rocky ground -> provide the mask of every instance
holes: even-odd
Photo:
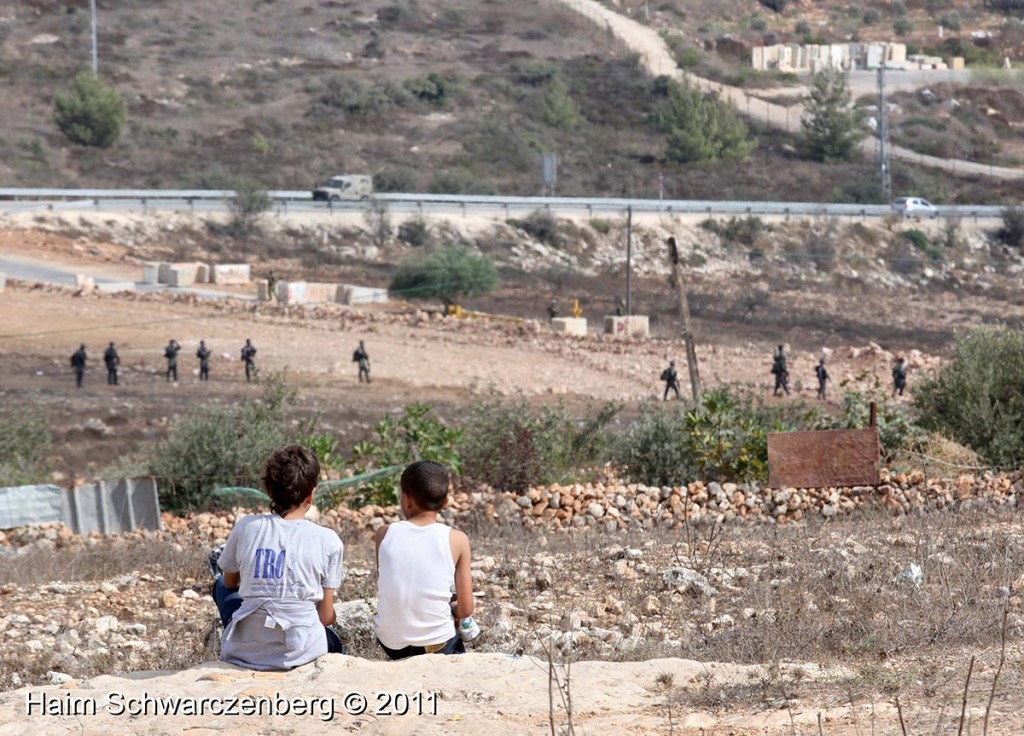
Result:
[[[988,733],[1017,734],[1023,705],[1021,682],[1021,476],[960,470],[922,461],[916,473],[887,473],[880,489],[765,489],[755,485],[697,484],[675,489],[626,486],[608,477],[587,485],[535,488],[520,497],[472,487],[458,497],[447,520],[468,531],[474,543],[474,580],[485,637],[462,663],[391,665],[380,660],[368,628],[373,609],[372,528],[395,518],[395,509],[321,510],[320,521],[339,532],[346,544],[347,577],[338,608],[353,659],[333,658],[278,679],[259,679],[219,665],[185,669],[213,658],[217,633],[205,562],[206,549],[225,537],[239,512],[166,519],[164,532],[82,539],[58,527],[4,532],[0,540],[0,684],[0,734],[124,730],[117,717],[24,720],[27,692],[104,693],[148,687],[166,694],[298,693],[337,695],[338,681],[386,691],[400,672],[418,684],[434,673],[443,696],[438,720],[338,717],[347,729],[379,733],[478,733],[483,721],[515,733],[550,732],[548,715],[588,733],[811,733],[835,734],[896,733],[897,697],[911,733],[948,732],[958,720],[970,656],[976,655],[964,718],[978,732],[1007,637]],[[0,350],[0,415],[27,402],[44,407],[53,423],[55,482],[89,480],[166,435],[174,420],[197,407],[240,401],[260,390],[242,379],[237,348],[252,336],[265,370],[287,370],[298,393],[297,410],[346,442],[360,438],[370,423],[416,399],[456,421],[471,400],[489,391],[523,395],[536,405],[562,398],[576,407],[613,398],[626,402],[625,418],[661,395],[657,374],[683,349],[668,321],[647,342],[556,336],[535,319],[541,282],[522,275],[483,306],[523,317],[514,321],[441,320],[420,305],[293,307],[163,296],[100,296],[13,282],[2,294],[4,332]],[[694,292],[701,374],[708,385],[730,384],[768,396],[771,349],[779,340],[790,344],[794,397],[777,401],[813,400],[813,365],[826,353],[835,384],[825,409],[836,412],[843,389],[885,390],[893,356],[904,352],[915,367],[910,387],[936,367],[956,328],[1020,319],[1007,264],[950,267],[885,285],[882,267],[864,266],[858,290],[845,270],[826,275],[786,257],[778,231],[773,276],[751,269],[749,256],[719,242],[700,274]],[[163,254],[145,231],[134,244],[41,230],[3,232],[2,248],[68,265],[130,272],[146,256]],[[117,341],[125,369],[123,385],[113,390],[91,369],[84,390],[74,391],[66,356],[83,339],[94,353],[108,340]],[[164,382],[160,349],[173,335],[191,356],[200,338],[215,348],[214,381],[199,385],[186,358],[178,384]],[[235,733],[255,729],[252,720],[138,720],[141,733]],[[671,293],[657,271],[640,283],[654,313],[671,314]],[[347,356],[361,338],[373,357],[375,383],[360,387]],[[580,284],[598,312],[619,278],[597,274]],[[570,719],[555,686],[553,707],[548,704],[548,659],[553,677],[571,679],[574,709]],[[279,732],[321,728],[318,723],[284,718],[272,722]],[[183,670],[165,678],[128,679],[120,675],[155,669]],[[383,266],[366,261],[357,267],[371,277]],[[963,259],[980,258],[983,251],[964,246]],[[756,301],[763,279],[770,301]]]

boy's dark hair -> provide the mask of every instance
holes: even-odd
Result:
[[[294,444],[275,450],[265,462],[262,474],[262,483],[271,500],[270,508],[274,513],[282,514],[299,505],[317,485],[320,477],[320,466],[316,456],[310,449]]]
[[[437,511],[443,508],[448,494],[449,484],[449,473],[443,465],[432,461],[416,461],[408,466],[404,471],[400,480],[401,491],[409,495],[420,509],[428,511]]]

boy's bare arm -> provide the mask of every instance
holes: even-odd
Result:
[[[333,625],[336,621],[336,614],[333,603],[334,599],[334,589],[327,588],[323,588],[323,598],[317,602],[316,607],[320,622],[325,626]]]
[[[240,572],[229,572],[225,571],[223,574],[223,581],[226,587],[233,590],[237,590],[240,586],[241,578]]]
[[[456,530],[452,530],[450,539],[455,567],[455,577],[456,601],[453,607],[454,616],[460,619],[470,616],[474,610],[474,602],[472,590],[471,565],[471,551],[468,536],[463,532]]]
[[[375,559],[376,567],[375,574],[379,574],[379,548],[387,532],[389,525],[386,524],[381,526],[376,530],[374,535],[375,553]]]

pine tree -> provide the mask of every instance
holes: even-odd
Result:
[[[744,161],[755,145],[748,137],[748,129],[732,106],[720,100],[716,95],[703,93],[699,90],[671,80],[667,87],[667,99],[655,113],[653,120],[656,127],[666,134],[666,159],[682,163],[696,163],[721,160]]]
[[[801,122],[803,133],[803,147],[806,154],[814,160],[826,162],[850,160],[859,141],[865,137],[861,113],[852,107],[847,73],[837,68],[825,68],[813,76],[809,96]]]

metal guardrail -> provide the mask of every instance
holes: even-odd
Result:
[[[625,198],[582,198],[383,193],[374,196],[372,200],[389,203],[401,209],[414,209],[420,212],[439,211],[456,208],[464,213],[470,210],[503,211],[507,217],[513,212],[528,212],[540,209],[568,213],[623,212],[631,208],[635,214],[690,215],[775,216],[878,218],[896,213],[889,205],[794,202],[629,199]],[[173,208],[179,204],[195,209],[196,202],[208,210],[236,196],[233,190],[39,189],[0,188],[0,198],[18,202],[21,206],[5,208],[8,213],[42,208],[76,209],[81,208],[99,209],[103,202],[139,203],[144,208]],[[301,211],[361,209],[369,205],[366,201],[346,200],[334,203],[313,203],[310,191],[275,190],[267,193],[283,211]],[[942,205],[937,207],[937,217],[952,216],[975,220],[1000,217],[1002,207],[979,205]]]

